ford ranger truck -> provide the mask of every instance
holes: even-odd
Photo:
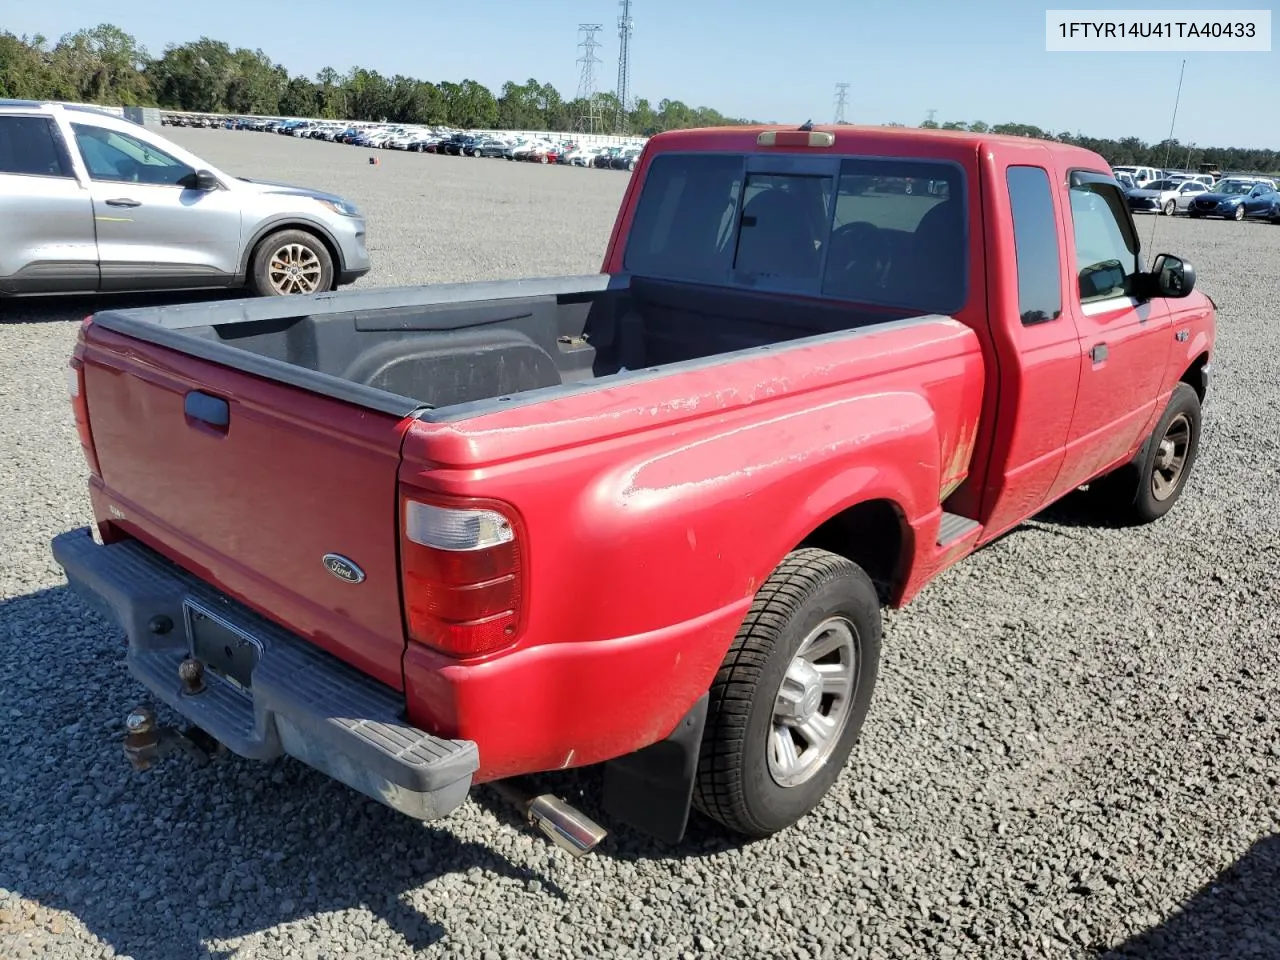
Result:
[[[97,312],[81,327],[69,383],[97,525],[57,536],[51,549],[70,582],[123,628],[128,670],[156,699],[238,755],[266,760],[287,754],[412,817],[443,818],[478,785],[601,763],[605,818],[678,842],[692,808],[747,837],[778,832],[814,808],[837,780],[868,713],[880,658],[882,608],[904,605],[941,571],[1081,486],[1124,523],[1157,521],[1179,498],[1195,461],[1215,332],[1215,310],[1186,261],[1161,253],[1148,265],[1122,191],[1102,157],[1070,145],[986,134],[882,128],[765,126],[677,131],[651,138],[627,187],[599,275],[424,286]]]

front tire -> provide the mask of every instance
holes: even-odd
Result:
[[[1173,200],[1168,200],[1164,206],[1163,211],[1164,214],[1171,217],[1175,215],[1176,211],[1176,202]]]
[[[1155,521],[1169,512],[1181,495],[1196,460],[1202,425],[1202,411],[1198,394],[1189,384],[1179,382],[1173,391],[1169,402],[1140,458],[1116,471],[1090,484],[1090,492],[1101,507],[1122,525],[1140,525]]]
[[[762,585],[712,684],[693,800],[696,809],[731,830],[750,837],[764,837],[790,826],[817,806],[841,772],[858,737],[871,700],[878,670],[882,625],[878,594],[866,573],[851,561],[822,549],[804,548],[791,552]]]
[[[1244,221],[1246,212],[1243,203],[1235,209],[1233,216],[1236,221],[1239,222]]]
[[[334,270],[332,258],[324,244],[314,235],[303,230],[287,229],[270,234],[257,245],[250,267],[249,288],[258,296],[307,295],[331,290],[334,285]]]

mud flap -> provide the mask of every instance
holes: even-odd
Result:
[[[607,762],[604,767],[603,806],[609,816],[662,841],[678,843],[682,840],[687,826],[701,743],[710,698],[704,693],[667,738],[633,753]]]

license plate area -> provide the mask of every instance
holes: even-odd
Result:
[[[262,655],[262,646],[259,640],[234,627],[223,618],[192,601],[183,602],[191,655],[202,662],[205,668],[244,693],[250,692],[252,673]]]

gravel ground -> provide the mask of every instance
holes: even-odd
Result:
[[[1280,727],[1275,578],[1280,451],[1269,412],[1280,407],[1276,322],[1280,280],[1280,230],[1266,225],[1159,220],[1156,247],[1186,254],[1220,307],[1220,338],[1202,455],[1183,501],[1163,523],[1124,533],[1089,525],[1069,504],[1034,520],[944,576],[906,610],[889,615],[881,681],[863,738],[844,776],[819,811],[783,836],[733,847],[700,820],[679,852],[619,831],[592,857],[576,862],[526,830],[484,790],[448,821],[424,827],[289,761],[268,768],[231,758],[197,771],[178,759],[135,775],[119,753],[123,714],[142,693],[119,665],[120,642],[67,592],[47,549],[50,536],[88,520],[83,467],[65,396],[64,366],[87,301],[0,304],[0,516],[0,957],[266,958],[503,957],[1138,957],[1174,960],[1280,956]],[[178,130],[174,136],[229,170],[342,190],[369,211],[375,269],[361,286],[595,271],[627,174],[389,153],[371,167],[363,150],[251,133]],[[596,812],[590,771],[546,778],[547,785]]]

